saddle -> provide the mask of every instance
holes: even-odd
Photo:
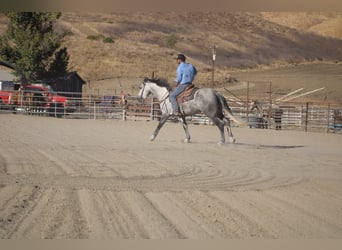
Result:
[[[200,88],[196,87],[195,86],[194,84],[190,84],[184,91],[177,96],[177,101],[179,105],[180,105],[185,102],[193,99],[194,97],[195,92]]]

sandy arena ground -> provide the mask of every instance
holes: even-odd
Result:
[[[219,135],[217,128],[212,126],[189,125],[193,143],[187,144],[182,143],[184,134],[180,124],[167,123],[153,143],[148,140],[157,122],[106,120],[77,120],[7,114],[0,114],[0,239],[78,239],[82,238],[93,239],[142,238],[155,239],[187,238],[196,239],[247,239],[251,238],[266,239],[329,239],[342,237],[342,136],[335,134],[266,130],[233,127],[233,131],[237,140],[236,144],[218,145]]]

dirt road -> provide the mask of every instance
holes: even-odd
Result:
[[[189,125],[193,143],[187,144],[182,143],[184,135],[180,124],[167,123],[153,143],[147,140],[157,123],[110,120],[77,120],[4,114],[0,114],[0,239],[101,239],[134,238],[163,239],[176,238],[209,239],[213,238],[238,239],[258,238],[267,239],[327,239],[342,237],[342,136],[333,134],[233,128],[237,143],[233,144],[218,145],[219,135],[217,128],[210,126]]]

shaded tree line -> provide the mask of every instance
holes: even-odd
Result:
[[[68,73],[69,54],[66,47],[61,47],[65,33],[61,32],[56,32],[54,28],[57,21],[62,15],[58,12],[10,12],[5,14],[9,20],[7,30],[0,38],[0,60],[13,65],[23,73],[29,82],[42,81],[42,80],[61,77]]]

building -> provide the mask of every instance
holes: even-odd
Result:
[[[81,98],[82,96],[82,90],[83,86],[86,82],[79,76],[77,72],[71,72],[66,75],[66,76],[51,80],[48,81],[48,83],[52,88],[55,92],[57,92],[61,95],[69,97],[77,98]]]
[[[9,72],[4,70],[0,70],[0,91],[10,91],[14,90],[14,79],[15,77]]]
[[[5,70],[1,70],[0,68],[0,81],[14,81],[15,76],[9,71]]]

